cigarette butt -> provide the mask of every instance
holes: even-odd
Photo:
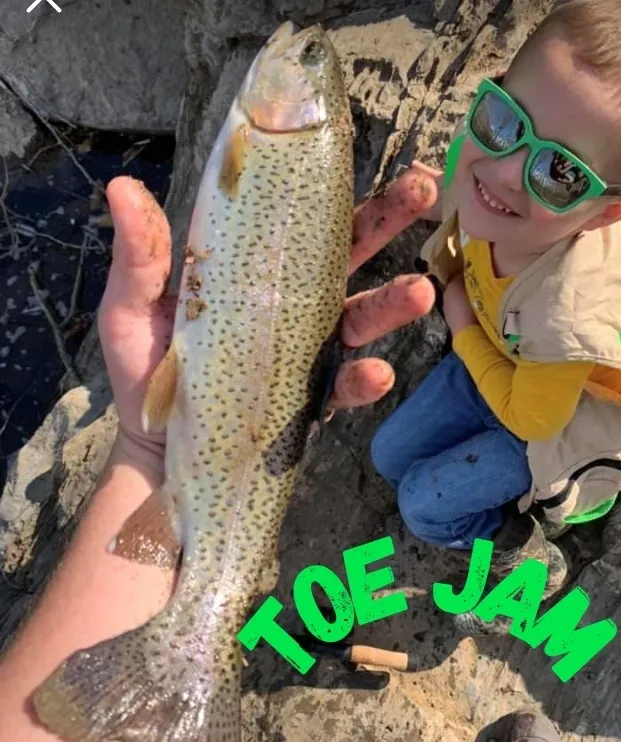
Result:
[[[356,663],[384,667],[397,670],[404,672],[408,670],[409,666],[409,659],[407,653],[395,652],[363,645],[351,645],[350,661]]]

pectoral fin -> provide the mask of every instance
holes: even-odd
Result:
[[[247,125],[243,124],[235,129],[231,134],[227,142],[224,150],[220,174],[218,184],[221,191],[225,196],[231,200],[236,200],[239,190],[239,183],[244,170],[246,153],[249,146],[249,130]]]
[[[178,369],[178,361],[175,349],[172,345],[154,372],[148,384],[142,410],[142,426],[145,433],[150,433],[163,430],[166,426],[175,401],[177,387]]]
[[[177,530],[171,519],[165,500],[165,494],[156,489],[145,501],[124,523],[119,533],[110,543],[108,547],[108,552],[142,564],[156,565],[166,569],[171,569],[175,567],[179,558],[180,546]]]

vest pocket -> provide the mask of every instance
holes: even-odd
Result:
[[[588,395],[584,395],[571,422],[559,435],[546,441],[529,443],[527,453],[533,479],[533,485],[529,499],[538,503],[551,521],[561,523],[569,516],[576,520],[601,508],[602,516],[607,511],[605,506],[621,489],[621,411],[618,406],[599,401]]]
[[[554,495],[557,487],[550,488],[547,494],[544,488],[536,492],[535,499],[543,509],[548,519],[554,522],[577,522],[591,520],[586,514],[593,514],[601,509],[601,516],[610,510],[604,507],[621,489],[621,460],[609,458],[601,458],[585,464],[565,478],[564,487],[563,480],[554,484],[562,486]]]

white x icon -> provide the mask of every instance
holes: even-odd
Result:
[[[62,12],[61,8],[52,0],[46,0],[58,13]],[[29,13],[43,0],[36,0],[28,7],[27,12]]]

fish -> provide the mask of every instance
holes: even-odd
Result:
[[[68,742],[239,742],[241,735],[241,645],[237,637],[257,596],[273,589],[279,535],[312,425],[322,418],[338,358],[339,330],[345,302],[353,223],[354,193],[353,125],[341,64],[327,32],[320,25],[300,30],[288,22],[279,27],[256,55],[223,124],[205,166],[191,218],[170,348],[149,381],[143,407],[144,430],[166,430],[165,481],[125,523],[108,549],[121,557],[178,566],[175,591],[166,607],[143,626],[72,654],[36,689],[32,699],[39,721]]]

